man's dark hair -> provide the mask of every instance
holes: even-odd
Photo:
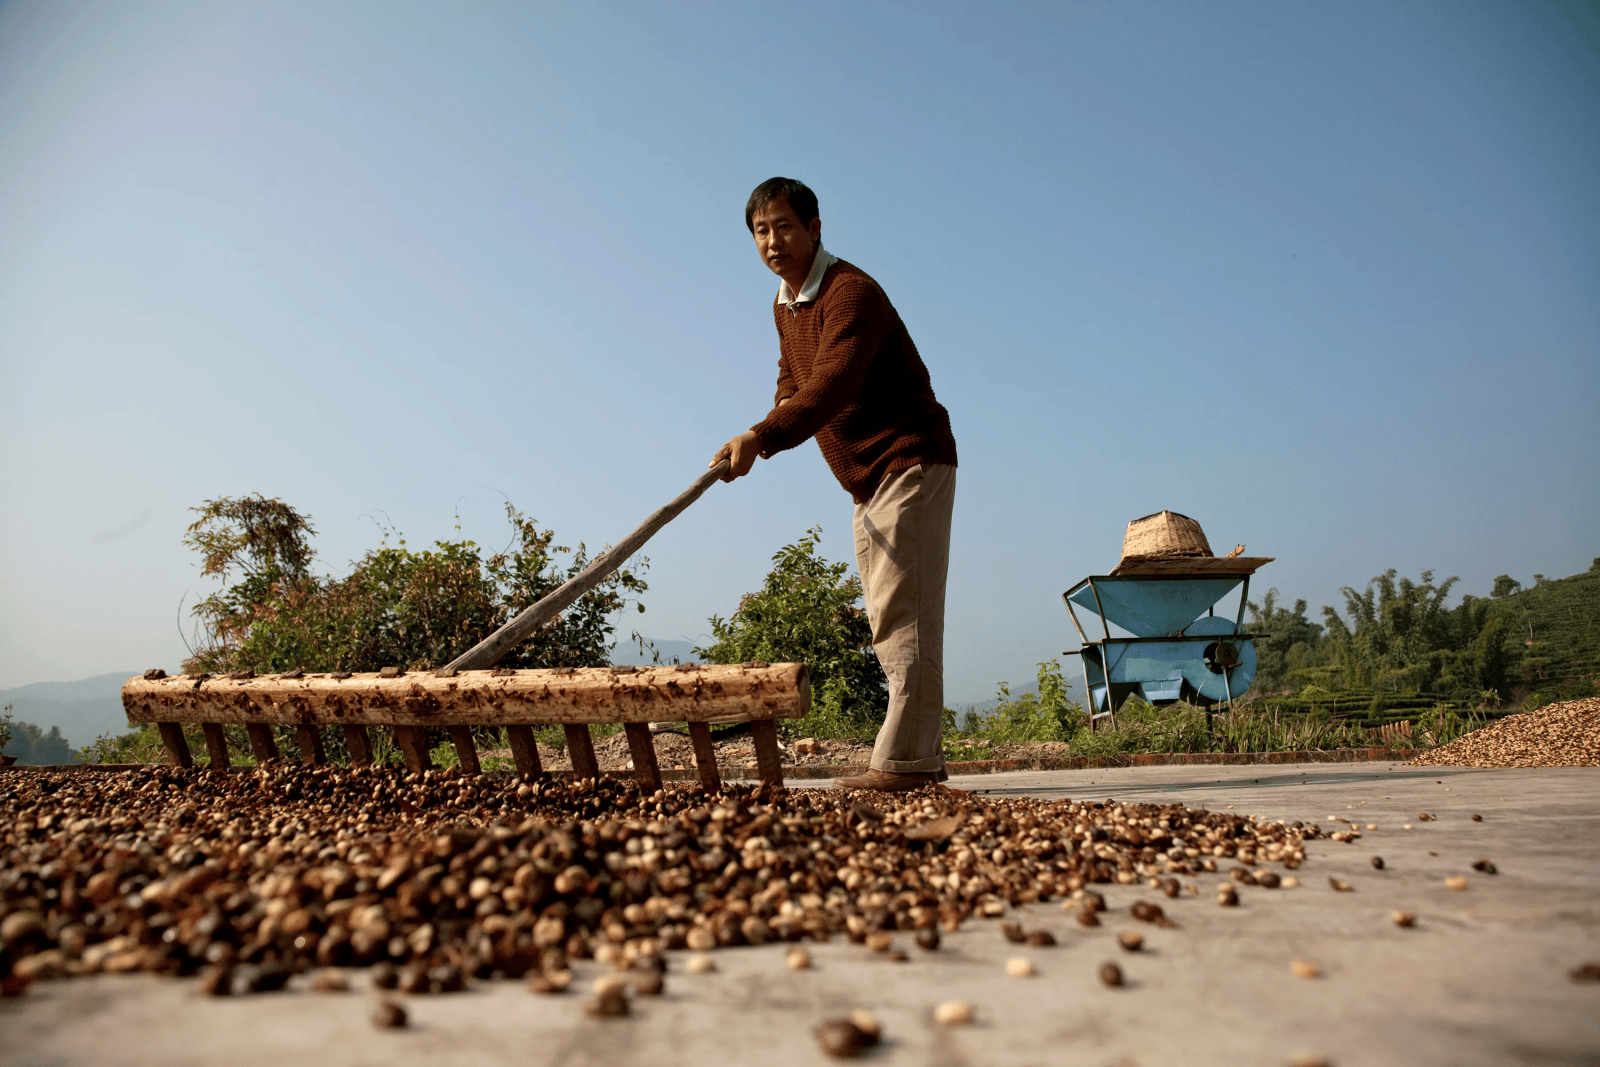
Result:
[[[818,216],[818,203],[815,193],[799,180],[781,177],[773,177],[757,186],[747,202],[745,213],[746,227],[753,232],[753,215],[775,199],[785,199],[803,223],[807,225]]]

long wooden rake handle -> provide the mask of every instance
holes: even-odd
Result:
[[[515,647],[608,577],[648,542],[653,535],[685,510],[728,470],[728,461],[724,460],[708,470],[672,501],[655,512],[623,540],[596,558],[579,574],[521,613],[446,666],[445,670],[478,670],[491,668]]]

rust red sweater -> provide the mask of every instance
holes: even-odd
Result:
[[[868,501],[884,477],[922,463],[957,464],[956,447],[946,409],[936,400],[927,370],[900,317],[877,282],[858,268],[840,259],[826,270],[815,301],[790,308],[774,301],[774,315],[780,343],[779,375],[775,401],[781,404],[754,428],[763,458],[796,446],[814,435],[834,475],[858,504]]]

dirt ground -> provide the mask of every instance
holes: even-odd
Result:
[[[779,728],[780,750],[784,766],[866,766],[871,756],[872,741],[802,738]],[[1026,759],[1067,754],[1067,744],[1059,742],[996,745],[986,741],[965,740],[958,745],[961,759]],[[686,733],[659,733],[653,736],[659,766],[665,770],[691,770],[695,767],[691,742]],[[757,765],[752,739],[746,734],[714,742],[720,767],[755,769]],[[625,734],[619,732],[609,737],[595,739],[594,748],[602,771],[632,770],[632,760]],[[571,762],[565,749],[539,744],[540,764],[547,770],[571,770]],[[509,749],[480,752],[481,757],[511,759]]]

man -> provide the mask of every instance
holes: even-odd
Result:
[[[823,250],[816,195],[800,181],[774,177],[754,189],[744,214],[762,260],[781,280],[773,309],[781,348],[775,406],[763,421],[726,443],[710,464],[728,460],[727,482],[749,473],[757,457],[769,457],[815,436],[832,472],[854,500],[855,549],[875,651],[888,677],[888,715],[878,734],[868,774],[835,780],[835,787],[898,792],[917,788],[946,778],[942,749],[944,603],[957,456],[947,410],[936,401],[927,371],[901,319],[880,286],[863,271]]]

